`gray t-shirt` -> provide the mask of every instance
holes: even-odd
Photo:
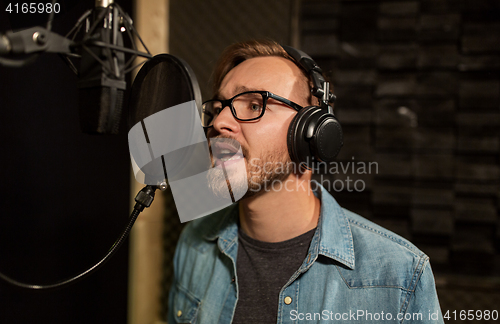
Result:
[[[316,229],[311,230],[301,235],[286,241],[274,243],[264,242],[253,239],[239,229],[238,244],[238,251],[236,264],[238,283],[238,299],[232,324],[242,324],[255,323],[264,324],[277,322],[277,313],[279,301],[279,294],[282,288],[299,268],[307,255],[310,243]]]

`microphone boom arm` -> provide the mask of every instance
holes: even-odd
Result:
[[[29,54],[41,52],[68,54],[74,53],[71,48],[75,43],[71,40],[66,38],[58,34],[39,26],[16,32],[8,31],[2,38],[5,46],[0,47],[0,55],[11,54],[9,55],[24,54]]]
[[[90,10],[84,13],[78,20],[76,24],[70,32],[65,37],[51,31],[50,29],[38,26],[16,32],[8,31],[4,34],[0,34],[0,64],[10,67],[20,67],[32,62],[43,52],[55,53],[69,57],[73,57],[80,58],[79,49],[91,47],[98,47],[142,57],[149,59],[153,57],[137,32],[133,26],[132,20],[121,8],[118,4],[112,3],[102,12],[94,23],[90,31],[91,33],[100,21],[106,17],[106,13],[113,11],[115,18],[113,22],[113,42],[105,42],[93,39],[86,34],[81,41],[75,41],[76,35],[84,24],[91,14]],[[118,24],[118,19],[120,24],[124,27],[132,43],[132,49],[115,44]],[[138,38],[146,52],[138,51],[135,42],[134,36]],[[141,64],[139,64],[131,68],[129,66],[132,64],[133,58],[125,65],[125,73]],[[69,59],[68,62],[73,71],[77,70]],[[14,59],[20,55],[29,55],[20,59]]]

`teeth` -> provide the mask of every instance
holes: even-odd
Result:
[[[241,156],[239,155],[234,155],[234,156],[228,159],[229,158],[225,158],[219,159],[223,162],[225,162],[233,160],[241,159]]]
[[[228,154],[233,153],[228,149],[222,149],[220,152],[220,154]]]

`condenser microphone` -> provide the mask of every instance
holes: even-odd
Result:
[[[91,134],[118,134],[122,110],[124,93],[126,86],[124,66],[125,62],[125,52],[114,50],[109,47],[101,47],[84,44],[81,48],[81,58],[77,84],[78,88],[78,103],[80,118],[80,125],[83,132]],[[114,1],[96,1],[96,7],[92,13],[92,19],[91,26],[84,37],[84,41],[89,40],[100,43],[123,47],[123,38],[120,29],[120,17],[116,7],[108,11],[107,7]]]
[[[78,106],[80,118],[80,125],[83,132],[91,134],[117,134],[121,117],[124,93],[126,86],[125,75],[144,62],[133,66],[135,60],[138,56],[150,59],[152,56],[133,26],[132,19],[112,0],[96,0],[95,8],[84,13],[78,20],[76,24],[65,37],[51,31],[51,16],[46,28],[38,26],[15,32],[11,31],[0,35],[0,65],[11,67],[21,67],[34,62],[42,52],[59,53],[77,76],[78,92]],[[148,53],[139,51],[136,42],[137,38]],[[124,47],[124,39],[125,35],[131,44],[131,48]],[[80,58],[79,67],[75,66],[71,58]],[[125,61],[125,53],[133,55]]]

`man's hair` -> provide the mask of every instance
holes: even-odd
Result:
[[[311,87],[309,76],[305,70],[287,53],[279,43],[271,40],[251,40],[233,44],[226,48],[223,52],[217,63],[213,76],[213,94],[217,94],[224,78],[234,67],[246,60],[258,57],[275,56],[287,59],[293,62],[302,72],[308,82],[308,86],[309,90]],[[309,92],[307,99],[308,103],[312,105],[313,97]]]

